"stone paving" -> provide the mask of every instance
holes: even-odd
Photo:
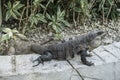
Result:
[[[36,67],[32,67],[33,65],[32,60],[39,56],[36,54],[22,55],[0,56],[1,65],[0,63],[0,80],[37,80],[120,80],[120,46],[120,42],[116,42],[109,45],[103,46],[101,46],[95,49],[91,52],[93,56],[89,58],[89,56],[87,59],[93,62],[94,62],[95,65],[90,67],[82,64],[79,56],[77,56],[73,59],[68,61],[59,61],[55,60],[49,61],[44,63],[44,65],[40,64],[40,65]]]

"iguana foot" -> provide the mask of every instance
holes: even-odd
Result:
[[[94,64],[94,63],[87,61],[85,62],[81,62],[84,64],[88,66],[93,66]]]
[[[86,54],[86,57],[92,57],[92,54]]]
[[[44,66],[44,62],[41,58],[41,56],[39,57],[33,61],[33,63],[37,61],[38,62],[35,66],[34,64],[33,67],[38,66],[41,62]]]
[[[94,65],[94,63],[87,61],[86,57],[91,57],[92,55],[87,53],[87,50],[82,50],[80,54],[82,63],[88,66],[90,66]]]
[[[33,61],[33,63],[37,61],[38,62],[35,66],[34,64],[33,67],[38,66],[41,62],[44,66],[44,61],[50,61],[52,58],[52,54],[49,52],[45,52],[44,55],[39,56],[38,58]]]

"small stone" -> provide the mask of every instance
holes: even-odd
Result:
[[[15,48],[11,46],[8,51],[8,55],[14,55],[15,53]]]

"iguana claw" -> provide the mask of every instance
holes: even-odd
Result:
[[[39,57],[33,61],[33,63],[37,61],[38,62],[35,66],[34,64],[33,67],[38,66],[41,62],[44,66],[44,62],[41,58],[41,56]]]
[[[82,63],[88,66],[93,66],[94,64],[94,63],[86,61],[87,62],[84,62]]]
[[[39,63],[35,65],[32,66],[34,67],[39,65],[40,63],[44,65],[44,61],[50,61],[52,58],[52,54],[49,52],[45,52],[44,55],[39,56],[38,58],[33,61],[33,63],[37,61]]]

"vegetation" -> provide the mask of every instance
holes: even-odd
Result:
[[[64,0],[0,0],[0,27],[2,22],[2,27],[16,28],[19,31],[23,33],[23,34],[29,30],[35,29],[42,26],[45,30],[55,32],[53,33],[58,34],[67,26],[71,27],[70,26],[70,24],[74,24],[74,26],[80,25],[90,21],[91,20],[101,20],[101,22],[112,20],[117,20],[117,19],[120,14],[120,5],[119,7],[120,1],[118,0],[68,0],[70,1]]]
[[[3,54],[5,53],[1,51],[5,51],[9,49],[11,45],[12,46],[14,44],[15,40],[19,39],[24,40],[28,40],[27,37],[22,34],[18,33],[20,32],[15,29],[6,28],[2,28],[1,31],[2,32],[4,33],[1,35],[0,36],[0,50],[1,54]]]
[[[27,39],[24,35],[25,33],[29,33],[35,29],[36,30],[39,28],[47,32],[51,32],[55,34],[56,38],[57,39],[61,39],[62,35],[61,36],[61,31],[65,30],[67,28],[73,28],[88,22],[92,21],[96,21],[98,20],[103,23],[108,21],[111,20],[117,20],[120,15],[120,0],[0,0],[0,52],[4,51],[3,50],[3,48],[5,52],[13,43],[11,45],[11,40],[13,41],[17,39],[15,38],[19,38],[23,40],[27,40]],[[72,26],[69,25],[73,24],[72,25]]]

